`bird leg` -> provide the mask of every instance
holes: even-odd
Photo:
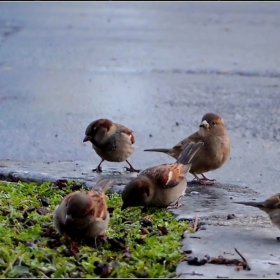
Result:
[[[79,252],[79,248],[78,243],[73,240],[72,239],[66,232],[63,232],[62,234],[67,241],[68,243],[69,241],[71,245],[70,247],[70,251],[74,254],[80,253]]]
[[[141,213],[144,213],[148,211],[148,210],[147,206],[145,206],[141,209]]]
[[[98,166],[94,169],[92,169],[93,172],[97,172],[101,173],[102,171],[102,169],[101,164],[102,164],[104,160],[102,159]]]
[[[100,239],[100,241],[106,242],[107,238],[107,235],[105,234],[101,234],[103,235],[100,235],[94,238],[96,250],[98,248],[97,244],[97,240]]]
[[[71,244],[71,252],[75,254],[79,253],[79,248],[78,244],[74,241],[72,241]]]
[[[175,203],[174,205],[171,205],[166,208],[167,209],[176,209],[180,207],[181,206],[183,205],[178,203],[180,202],[180,201],[183,196],[182,194]]]
[[[108,238],[106,234],[102,234],[97,237],[101,240],[99,241],[102,241],[106,242],[106,241]]]
[[[205,176],[203,174],[201,175],[205,178],[200,178],[196,175],[198,174],[192,173],[191,173],[195,178],[194,177],[193,181],[197,181],[199,183],[203,185],[210,185],[214,184],[214,181],[216,180],[210,179],[210,180]]]
[[[66,241],[71,243],[72,245],[72,240],[68,234],[64,231],[63,230],[62,235],[66,240]]]
[[[127,168],[129,167],[124,167],[126,171],[134,172],[138,172],[139,174],[140,170],[138,170],[134,169],[134,168],[128,161],[127,159],[126,161],[129,165],[131,167]]]

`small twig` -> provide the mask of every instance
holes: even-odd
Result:
[[[196,213],[196,215],[193,228],[194,232],[197,230],[198,220],[198,213]]]
[[[203,274],[195,272],[195,271],[190,272],[192,273],[183,273],[179,274],[177,278],[181,276],[187,275],[192,276],[205,276]]]
[[[241,253],[235,248],[234,247],[235,250],[241,258],[242,258],[243,262],[247,263],[246,259],[245,259]]]
[[[246,270],[251,270],[251,269],[247,261],[239,251],[235,248],[234,249],[236,252],[241,258],[245,264],[246,266]]]
[[[40,273],[41,273],[43,277],[41,278],[49,278],[39,267],[38,269]]]
[[[201,276],[205,276],[201,273],[198,273],[194,271],[190,274],[192,275]]]

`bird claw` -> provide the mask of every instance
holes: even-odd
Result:
[[[107,236],[106,234],[102,234],[94,238],[94,244],[96,249],[98,249],[98,243],[101,242],[105,243],[106,242],[108,237]]]
[[[182,206],[184,205],[182,204],[180,204],[176,203],[176,204],[168,206],[166,209],[177,209]]]
[[[215,183],[216,179],[207,179],[201,178],[203,179],[198,178],[194,178],[192,181],[192,182],[201,184],[202,185],[213,185]]]
[[[103,242],[107,241],[108,237],[106,234],[102,234],[98,236],[98,239],[100,239],[100,241],[105,241]]]
[[[97,168],[93,169],[92,168],[92,172],[96,172],[101,173],[102,171],[102,167],[101,166],[97,166]]]
[[[217,180],[215,179],[209,178],[207,177],[203,174],[201,174],[203,178],[202,180],[212,181],[214,182]]]
[[[203,185],[213,185],[214,184],[216,180],[214,179],[210,180],[206,179],[199,179],[198,182],[199,183]]]
[[[136,169],[135,169],[132,167],[124,167],[124,170],[127,171],[131,172],[135,172],[139,173],[141,171]]]
[[[208,181],[211,181],[216,182],[218,180],[215,179],[207,178]]]
[[[167,209],[176,209],[183,205],[184,204],[180,204],[180,202],[182,198],[184,195],[181,195],[175,203],[174,205],[171,205],[166,208]]]

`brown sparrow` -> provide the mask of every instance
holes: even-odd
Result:
[[[266,200],[261,202],[233,202],[233,203],[246,205],[256,207],[263,211],[267,213],[272,223],[275,224],[280,230],[280,193],[279,193],[270,197]]]
[[[139,172],[140,170],[134,169],[132,165],[127,160],[132,154],[134,150],[135,139],[133,135],[131,130],[124,126],[120,124],[115,123],[110,120],[106,119],[98,119],[98,120],[91,122],[86,129],[85,133],[86,135],[83,140],[83,142],[90,141],[94,150],[102,159],[97,168],[92,170],[93,171],[102,172],[101,164],[105,160],[111,162],[121,162],[126,161],[130,167],[125,167],[127,171],[134,172]]]
[[[225,125],[223,119],[218,115],[214,113],[206,113],[202,118],[198,131],[176,144],[173,148],[169,149],[147,149],[143,151],[163,152],[177,159],[185,145],[192,142],[203,142],[204,146],[196,153],[190,162],[192,164],[190,172],[200,184],[206,185],[210,185],[214,183],[215,179],[211,179],[206,177],[203,173],[217,169],[221,167],[226,161],[229,157],[230,153],[230,141],[226,131]],[[199,178],[197,174],[201,174],[203,178]]]
[[[143,170],[138,176],[130,181],[125,187],[122,192],[122,197],[123,203],[121,208],[122,210],[130,206],[153,206],[173,208],[177,208],[182,205],[179,204],[180,200],[184,195],[187,184],[186,176],[191,166],[190,161],[195,154],[204,144],[201,142],[197,143],[191,143],[185,146],[183,151],[174,164],[163,164]],[[169,205],[175,201],[175,205],[170,206]]]
[[[93,189],[89,191],[76,191],[65,196],[60,204],[56,206],[53,215],[53,219],[54,225],[58,232],[68,239],[73,240],[87,238],[94,238],[96,243],[96,238],[104,233],[108,226],[109,220],[109,213],[107,209],[107,205],[105,193],[106,189],[112,184],[113,180],[103,178],[103,179],[98,180]]]

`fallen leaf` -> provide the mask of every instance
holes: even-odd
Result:
[[[140,220],[140,224],[144,227],[152,227],[153,223],[148,219],[146,218],[144,218]]]
[[[48,207],[50,204],[50,202],[48,198],[44,197],[42,197],[41,200],[42,206],[44,206]]]
[[[36,212],[41,215],[46,215],[48,212],[48,210],[44,207],[36,207]]]
[[[59,189],[61,189],[67,187],[67,180],[62,179],[58,179],[55,183],[56,187],[57,185]]]
[[[162,235],[167,235],[168,233],[168,231],[166,227],[164,226],[157,225],[159,226],[157,226],[158,230],[160,230],[162,233]]]

